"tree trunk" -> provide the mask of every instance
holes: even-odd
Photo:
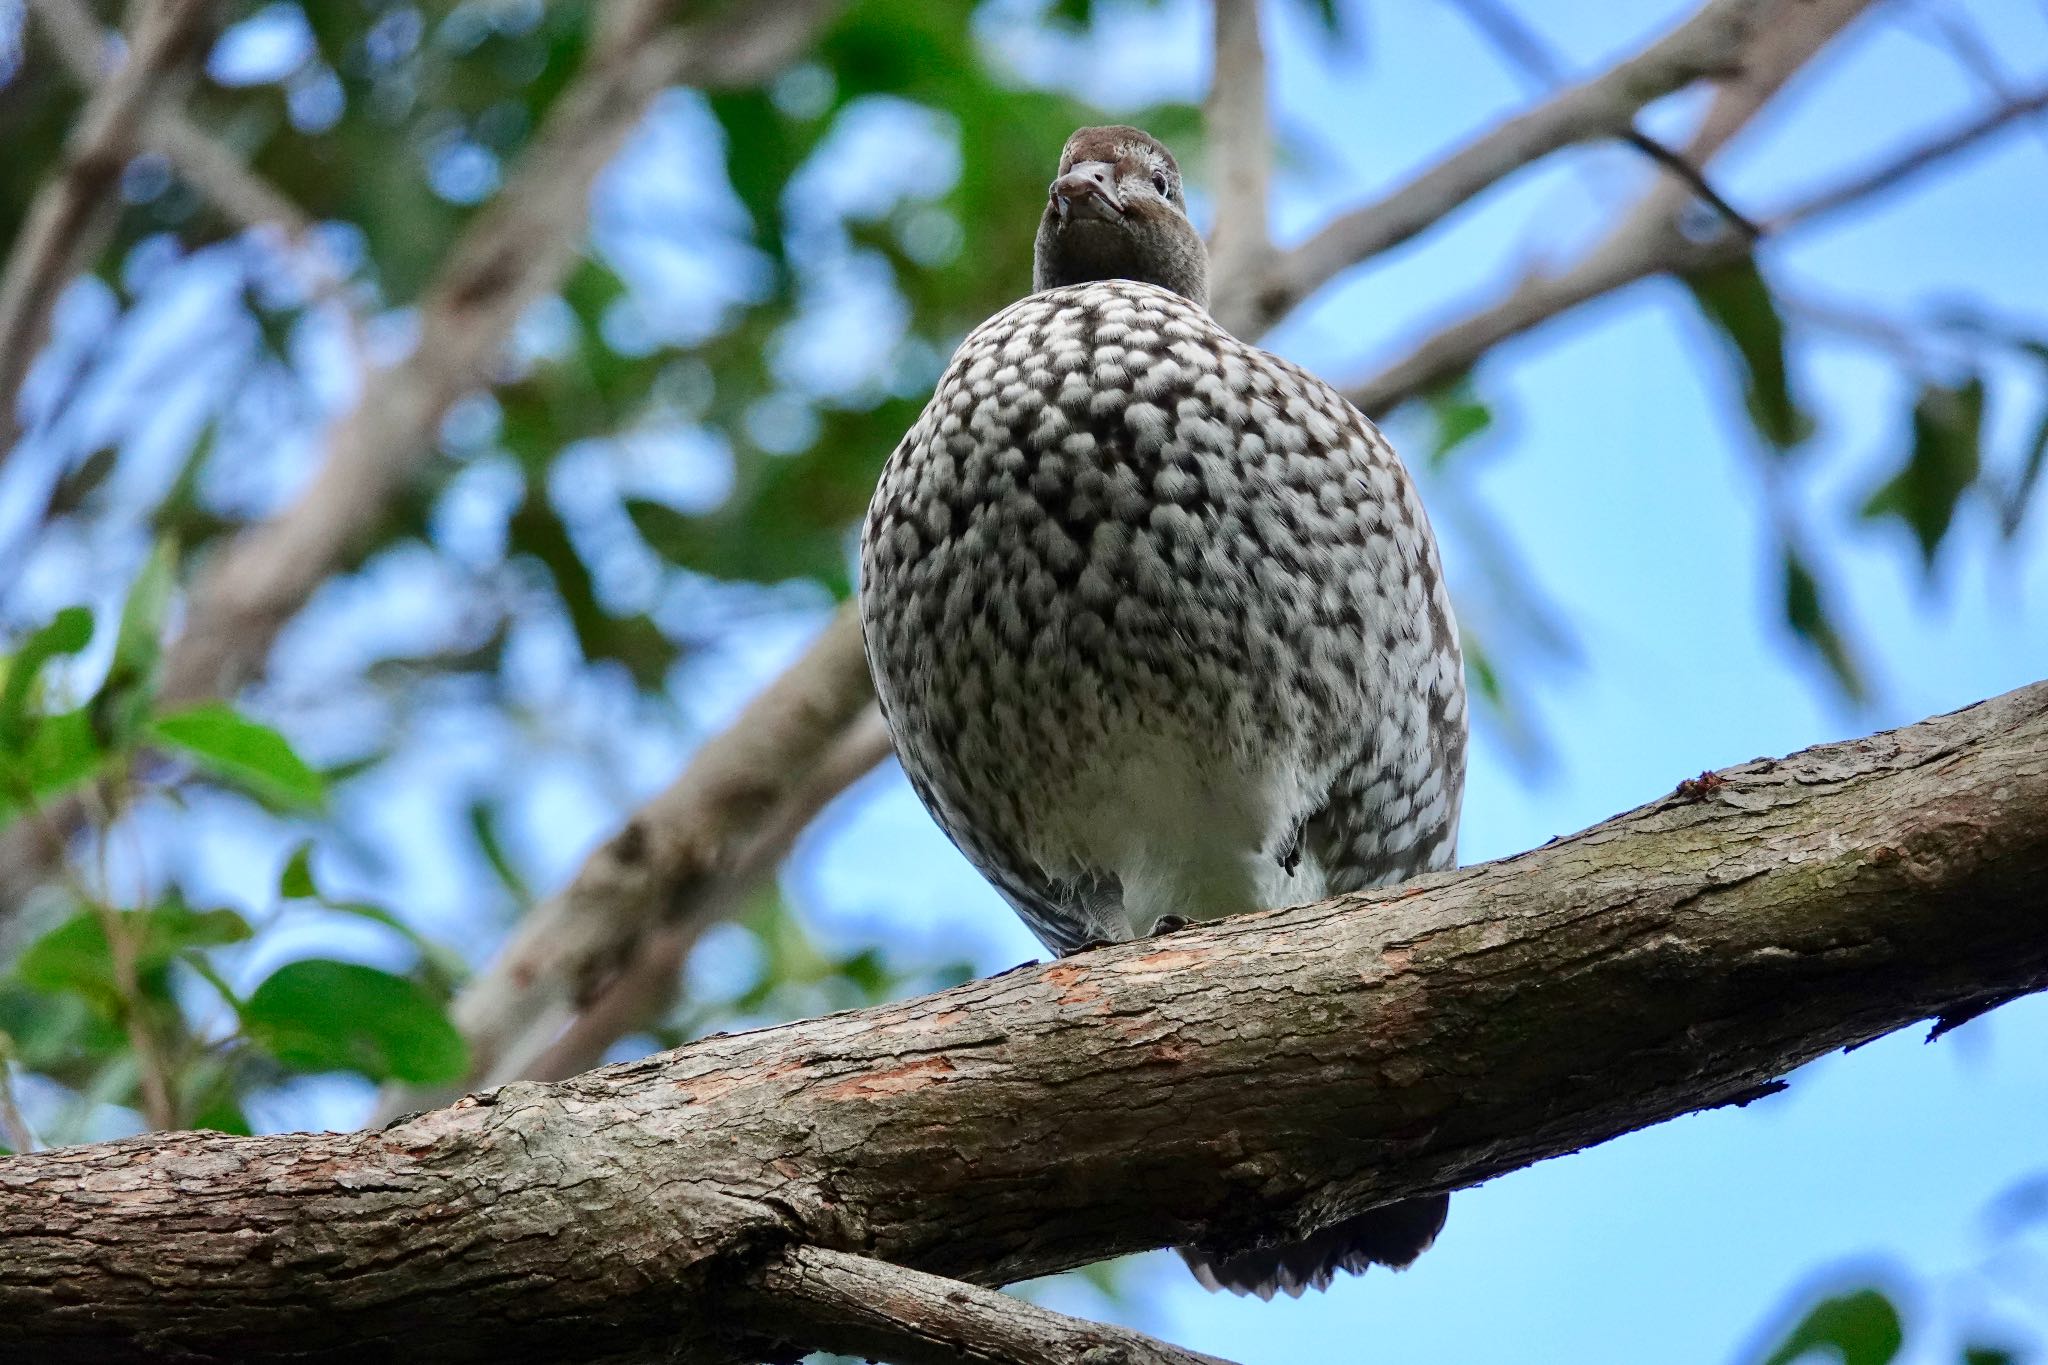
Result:
[[[514,1084],[379,1132],[258,1137],[170,1133],[0,1161],[0,1349],[26,1361],[342,1359],[398,1353],[446,1361],[586,1360],[649,1354],[720,1365],[764,1358],[800,1318],[768,1311],[788,1249],[809,1243],[991,1285],[1173,1242],[1229,1247],[1305,1231],[1385,1200],[1465,1185],[1686,1112],[1743,1098],[1821,1052],[2048,985],[2048,683],[1943,718],[1690,781],[1674,795],[1542,850],[1373,894],[1247,917],[1003,974],[922,999],[699,1043],[555,1085]]]

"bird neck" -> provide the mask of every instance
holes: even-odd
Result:
[[[1189,226],[1182,231],[1156,230],[1139,235],[1116,225],[1070,224],[1062,231],[1050,213],[1042,220],[1034,248],[1033,292],[1069,285],[1116,279],[1132,280],[1162,287],[1206,309],[1209,295],[1207,248]]]

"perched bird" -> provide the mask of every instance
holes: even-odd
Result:
[[[1081,129],[1065,144],[1036,239],[1034,292],[982,324],[960,345],[921,416],[887,461],[862,529],[860,605],[872,675],[909,781],[944,830],[1049,948],[1062,955],[1237,912],[1295,904],[1453,866],[1468,731],[1460,647],[1428,520],[1400,460],[1374,425],[1322,380],[1227,333],[1208,315],[1208,253],[1188,217],[1175,158],[1143,130],[1114,126]],[[1434,1240],[1448,1206],[1439,1196],[1380,1207],[1292,1244],[1219,1257],[1183,1251],[1204,1284],[1263,1295],[1326,1285],[1336,1270],[1407,1264]]]

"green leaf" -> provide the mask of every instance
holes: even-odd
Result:
[[[1830,1348],[1841,1365],[1888,1365],[1897,1355],[1904,1340],[1899,1314],[1888,1298],[1874,1289],[1864,1289],[1824,1300],[1815,1306],[1779,1345],[1760,1361],[1760,1365],[1791,1365],[1816,1349]]]
[[[53,994],[77,996],[105,1012],[119,1003],[111,950],[101,912],[87,908],[73,915],[30,944],[16,964],[15,975],[24,985]],[[186,952],[246,941],[253,933],[247,921],[231,909],[195,909],[176,896],[146,910],[113,912],[135,945],[135,967],[139,982],[158,975],[172,959]]]
[[[175,541],[167,537],[158,540],[129,592],[120,619],[108,675],[100,690],[103,697],[131,690],[146,691],[154,676],[161,648],[163,622],[176,581],[177,550]]]
[[[1912,442],[1903,468],[1869,496],[1861,515],[1870,520],[1894,515],[1906,524],[1919,544],[1925,565],[1931,566],[1936,552],[1949,527],[1962,494],[1976,481],[1981,465],[1981,442],[1986,390],[1982,378],[1975,375],[1956,388],[1928,383],[1917,396],[1911,419]]]
[[[91,611],[75,605],[61,610],[51,621],[28,636],[7,661],[4,688],[0,688],[0,750],[16,750],[25,738],[24,714],[43,665],[53,657],[76,654],[89,644],[93,626]]]
[[[1494,419],[1491,409],[1479,399],[1468,377],[1461,377],[1453,382],[1433,388],[1425,398],[1436,424],[1436,436],[1428,459],[1432,467],[1441,468],[1455,451],[1491,427]]]
[[[218,776],[271,803],[288,807],[318,807],[324,800],[324,785],[277,731],[242,716],[222,703],[203,703],[153,720],[147,728],[154,741],[183,751]]]
[[[1684,281],[1706,317],[1727,341],[1744,374],[1744,398],[1755,426],[1770,444],[1782,452],[1809,437],[1813,424],[1799,407],[1791,390],[1783,322],[1769,289],[1752,256],[1685,276]]]
[[[92,775],[104,756],[87,709],[81,709],[36,719],[27,726],[27,738],[18,753],[0,755],[0,817],[31,807]]]
[[[2017,1365],[2018,1357],[2013,1353],[2001,1348],[1978,1345],[1972,1345],[1963,1351],[1963,1365]]]
[[[370,966],[327,959],[307,959],[281,966],[260,984],[244,1004],[241,1017],[244,1034],[287,1067],[302,1072],[352,1070],[378,1082],[397,1080],[415,1084],[436,1084],[460,1079],[467,1066],[467,1048],[440,1005],[416,983]]]
[[[305,840],[294,849],[281,872],[279,880],[279,895],[285,899],[317,898],[319,893],[309,865],[313,844]]]
[[[1859,667],[1846,641],[1829,614],[1818,581],[1797,550],[1788,545],[1785,549],[1785,618],[1794,633],[1817,652],[1849,700],[1861,702],[1868,693]]]

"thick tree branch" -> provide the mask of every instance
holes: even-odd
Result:
[[[0,275],[0,462],[4,462],[16,443],[20,389],[44,340],[51,312],[63,288],[95,256],[105,239],[121,173],[141,145],[146,121],[172,93],[217,32],[224,7],[215,0],[143,0],[135,9],[126,58],[94,91],[66,141],[60,166],[32,200]]]
[[[762,1288],[749,1307],[755,1321],[777,1323],[791,1344],[906,1365],[1230,1365],[1216,1357],[1183,1351],[1130,1331],[1075,1319],[1006,1295],[850,1253],[800,1245],[762,1268],[754,1280]]]
[[[1260,334],[1340,272],[1409,239],[1521,167],[1568,145],[1625,134],[1642,107],[1701,78],[1730,73],[1773,0],[1710,0],[1695,16],[1632,58],[1502,124],[1431,167],[1379,201],[1340,216],[1276,261],[1255,296],[1218,318],[1243,336]]]
[[[2048,682],[1898,731],[1736,767],[1576,836],[1515,858],[1301,909],[1250,915],[982,980],[920,1000],[719,1038],[554,1085],[514,1084],[381,1132],[238,1138],[205,1132],[159,1135],[0,1160],[0,1346],[37,1361],[356,1359],[393,1350],[449,1361],[599,1360],[665,1343],[674,1360],[723,1365],[759,1360],[782,1324],[752,1306],[791,1247],[817,1245],[991,1285],[1145,1248],[1196,1242],[1227,1249],[1309,1230],[1390,1199],[1466,1185],[1678,1114],[1740,1099],[1801,1063],[1921,1019],[2048,987]]]

